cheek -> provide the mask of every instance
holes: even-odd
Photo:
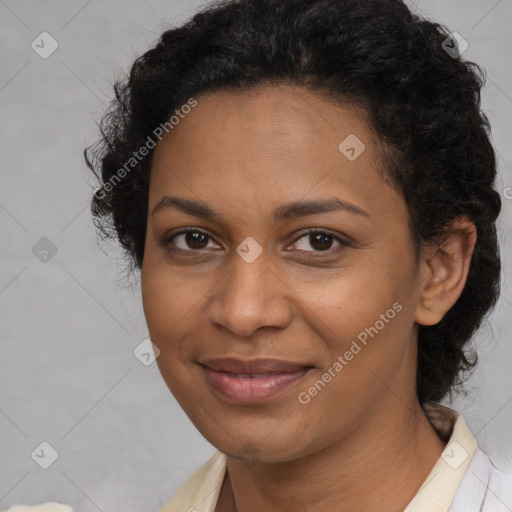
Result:
[[[414,296],[410,291],[414,278],[414,266],[410,259],[400,255],[376,251],[372,253],[367,253],[355,264],[339,269],[327,279],[304,281],[296,289],[299,309],[302,302],[302,317],[308,324],[308,328],[315,333],[312,339],[321,339],[323,348],[322,365],[329,368],[339,356],[347,356],[349,365],[360,369],[375,365],[380,369],[386,361],[389,363],[403,356],[407,349],[413,324]],[[311,352],[315,352],[315,346],[311,345]],[[350,378],[358,379],[357,373]]]
[[[145,263],[141,278],[141,289],[144,312],[151,340],[160,350],[158,361],[159,365],[164,367],[173,374],[179,374],[184,372],[196,354],[197,347],[193,341],[197,338],[206,338],[198,332],[204,327],[205,321],[204,310],[207,290],[211,289],[213,283],[206,283],[204,274],[192,277],[181,272],[179,268],[172,268],[167,264],[160,262],[155,262],[148,258]]]
[[[144,310],[150,329],[162,324],[173,324],[178,316],[183,315],[186,310],[190,308],[188,298],[192,289],[192,284],[183,278],[183,274],[178,267],[171,267],[163,249],[155,246],[154,242],[147,239],[141,275],[141,291]]]
[[[316,279],[296,281],[295,292],[297,303],[306,306],[304,313],[306,317],[317,318],[326,328],[330,327],[333,335],[344,333],[353,333],[358,329],[363,328],[379,319],[379,315],[385,313],[404,293],[400,291],[405,288],[405,269],[400,278],[395,270],[379,261],[366,261],[363,256],[359,261],[346,267],[338,269],[334,272]]]
[[[172,333],[172,327],[178,323],[179,318],[185,315],[188,308],[189,308],[186,293],[187,287],[183,287],[181,283],[175,278],[175,274],[165,270],[162,266],[154,263],[148,253],[148,258],[145,259],[141,275],[141,288],[143,307],[147,325],[153,341],[159,345]]]

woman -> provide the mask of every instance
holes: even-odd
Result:
[[[102,182],[91,203],[98,229],[117,238],[140,273],[144,311],[161,374],[177,401],[203,436],[218,450],[164,506],[163,511],[233,512],[318,510],[441,511],[511,510],[512,474],[499,471],[479,448],[460,414],[438,403],[460,385],[462,374],[475,364],[464,348],[498,298],[500,263],[495,224],[502,203],[494,187],[496,163],[486,116],[480,111],[481,68],[460,58],[456,37],[437,24],[417,18],[398,0],[242,0],[213,3],[182,27],[164,32],[157,45],[134,62],[128,82],[116,84],[116,98],[102,125],[102,140],[86,161]]]

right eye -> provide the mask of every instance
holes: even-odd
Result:
[[[193,252],[203,252],[200,250],[205,248],[209,239],[213,240],[209,234],[196,228],[189,228],[173,234],[169,236],[165,236],[162,244],[166,246],[171,250],[175,250]],[[176,242],[176,240],[180,240],[181,236],[181,248]]]

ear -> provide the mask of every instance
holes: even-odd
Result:
[[[455,303],[461,294],[465,285],[477,236],[475,225],[466,216],[459,216],[452,221],[441,241],[435,244],[431,244],[422,250],[420,276],[421,276],[420,293],[415,319],[418,324],[427,326],[437,324]]]

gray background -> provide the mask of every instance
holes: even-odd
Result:
[[[0,293],[2,354],[0,362],[0,510],[17,503],[35,504],[53,500],[69,504],[77,511],[158,511],[187,477],[216,451],[194,428],[163,383],[155,363],[145,367],[132,352],[147,335],[137,278],[125,281],[120,253],[115,246],[98,245],[88,207],[94,184],[82,160],[82,149],[96,140],[96,124],[113,94],[112,84],[157,38],[162,31],[189,18],[202,2],[179,0],[110,0],[28,1],[0,0],[0,155],[1,161],[0,218],[1,240]],[[510,57],[512,53],[512,0],[417,0],[411,7],[459,32],[470,43],[464,57],[485,66],[489,78],[483,93],[483,106],[493,125],[493,141],[499,154],[500,175],[497,186],[503,197],[503,212],[498,223],[503,257],[503,297],[476,340],[480,356],[479,367],[467,384],[468,396],[450,404],[461,412],[480,445],[500,466],[512,466],[512,379],[510,364],[512,360],[510,287],[512,206],[511,148],[512,80]],[[51,56],[44,60],[30,46],[42,31],[48,31],[60,46]],[[58,459],[47,469],[40,468],[30,455],[45,440],[58,451]],[[58,250],[55,255],[34,254],[33,247],[48,247],[47,237]]]

